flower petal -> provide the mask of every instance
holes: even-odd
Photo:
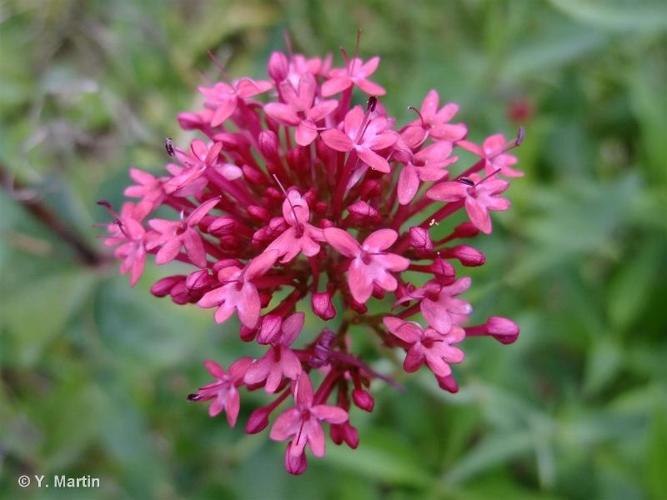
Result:
[[[359,244],[348,232],[338,228],[326,228],[324,231],[324,236],[328,243],[335,248],[338,252],[347,257],[356,257],[361,252],[361,247]]]

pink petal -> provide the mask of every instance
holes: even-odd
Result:
[[[365,114],[364,110],[359,106],[357,105],[350,110],[346,115],[344,119],[344,129],[347,135],[351,137],[356,137],[363,122],[364,122]],[[370,121],[369,128],[370,128],[374,121]]]
[[[486,208],[475,198],[468,196],[465,201],[465,208],[471,223],[475,225],[479,230],[486,234],[491,234],[492,228],[490,216]]]
[[[420,304],[420,309],[425,319],[432,328],[444,334],[450,330],[452,325],[450,316],[446,309],[442,305],[427,298],[424,298]]]
[[[325,100],[314,106],[309,110],[307,111],[306,115],[308,119],[314,122],[320,121],[327,116],[336,109],[338,105],[338,101],[334,100]]]
[[[200,307],[204,308],[208,308],[216,306],[222,302],[227,297],[228,291],[227,286],[222,286],[206,293],[197,303]]]
[[[373,280],[367,273],[367,267],[356,258],[352,263],[348,271],[347,281],[351,294],[356,301],[363,304],[370,298],[373,288]]]
[[[311,413],[318,419],[333,424],[341,424],[348,420],[348,413],[343,409],[337,406],[325,405],[316,405],[311,408]]]
[[[295,139],[298,145],[303,146],[309,146],[316,138],[318,133],[315,125],[311,122],[306,121],[302,121],[298,126],[295,135]]]
[[[375,170],[384,173],[389,173],[391,170],[388,161],[374,152],[370,149],[365,147],[357,147],[357,153],[360,159],[365,163]]]
[[[372,96],[381,96],[387,93],[383,87],[376,83],[366,79],[359,79],[356,83],[359,88],[364,92]]]
[[[221,166],[215,167],[215,170],[227,180],[235,180],[242,177],[243,173],[241,169],[237,165],[226,163]]]
[[[338,252],[347,257],[354,257],[360,254],[361,247],[357,241],[347,232],[338,228],[326,228],[324,231],[324,236],[329,244],[335,248]]]
[[[391,146],[395,143],[398,138],[397,134],[391,131],[387,131],[379,134],[374,137],[365,144],[365,145],[374,150],[380,150],[385,149]]]
[[[272,363],[270,371],[266,380],[265,388],[266,392],[271,393],[275,392],[282,381],[282,376],[283,374],[281,366],[279,363]]]
[[[404,205],[410,203],[416,194],[419,188],[419,178],[417,174],[417,170],[411,165],[406,165],[401,171],[398,182],[397,188],[399,204]]]
[[[427,94],[424,99],[420,110],[425,120],[429,120],[436,115],[439,104],[439,96],[437,91],[432,89]]]
[[[348,88],[352,85],[351,79],[347,76],[343,76],[339,77],[334,77],[323,83],[321,88],[321,92],[323,97],[328,97],[343,91]]]
[[[245,276],[247,280],[251,280],[256,277],[264,275],[274,264],[278,257],[278,253],[273,250],[267,250],[251,260],[248,264],[245,271]]]
[[[270,439],[277,441],[283,441],[293,436],[297,433],[301,423],[301,416],[299,410],[295,408],[290,408],[279,416],[274,423],[270,433]]]
[[[266,354],[251,364],[248,368],[243,379],[244,383],[250,385],[258,384],[266,379],[273,365],[272,357],[273,355],[273,349],[269,349]]]
[[[230,427],[234,427],[236,423],[238,416],[240,408],[240,398],[238,390],[234,386],[231,386],[227,395],[226,406],[227,420]]]
[[[199,223],[203,218],[206,215],[219,203],[220,199],[218,196],[214,198],[210,199],[203,203],[192,212],[188,217],[188,225],[193,226]]]
[[[377,69],[379,65],[380,61],[380,56],[375,56],[370,59],[359,69],[358,74],[359,74],[365,77],[372,75]]]
[[[294,380],[298,378],[302,371],[302,366],[299,359],[294,352],[290,349],[286,347],[281,347],[281,369],[283,374],[288,378]]]
[[[324,432],[320,423],[315,419],[311,419],[306,422],[304,431],[307,432],[309,445],[314,456],[319,457],[323,457],[325,454],[325,441]]]
[[[391,253],[386,253],[388,254],[378,255],[373,257],[375,261],[380,263],[387,270],[395,272],[402,271],[408,268],[410,264],[410,260],[404,257]]]
[[[422,334],[421,328],[413,322],[406,321],[393,317],[384,317],[383,322],[393,335],[410,344],[413,344],[421,338]]]
[[[160,265],[165,264],[174,260],[179,253],[182,245],[180,238],[173,238],[168,241],[162,246],[156,255],[155,260],[156,264]]]
[[[212,360],[205,360],[203,364],[207,370],[213,377],[218,378],[223,378],[226,374],[223,367],[216,362]]]
[[[225,401],[224,396],[218,394],[213,401],[209,407],[208,413],[210,417],[214,417],[220,414],[223,410],[225,405]]]
[[[332,149],[338,151],[343,152],[347,152],[353,149],[354,145],[349,137],[339,130],[335,129],[330,129],[322,132],[321,137],[325,144]]]
[[[234,313],[235,307],[231,304],[225,301],[216,311],[214,317],[216,323],[220,324],[225,322]]]
[[[282,103],[269,103],[264,106],[264,109],[267,115],[280,122],[285,124],[294,126],[299,124],[301,120],[296,113],[293,107]]]
[[[301,110],[309,110],[312,106],[317,88],[317,84],[312,74],[307,73],[302,75],[299,82],[298,91],[298,98],[296,103]]]
[[[260,81],[262,80],[255,81],[248,78],[245,78],[238,81],[235,85],[237,94],[241,97],[245,98],[250,97],[265,92],[273,87],[272,83],[267,81]]]
[[[283,334],[281,339],[281,343],[286,346],[290,345],[294,341],[301,331],[303,327],[305,319],[305,314],[302,312],[296,312],[285,319],[282,325],[282,330]]]
[[[436,116],[439,122],[443,123],[448,121],[456,115],[459,110],[459,106],[455,103],[449,103],[445,104],[437,113]]]
[[[426,349],[425,356],[426,363],[433,373],[439,377],[443,377],[447,376],[451,374],[451,369],[447,363],[441,358],[437,356],[430,353],[428,349],[427,351]]]
[[[463,124],[441,124],[432,128],[430,134],[433,138],[451,142],[458,141],[464,137],[465,137],[468,131],[466,126]],[[456,145],[460,145],[459,141]]]
[[[219,104],[217,106],[211,119],[211,126],[215,127],[221,124],[233,114],[236,108],[237,104],[236,97],[231,97],[224,100]]]
[[[313,396],[312,386],[309,377],[305,372],[297,380],[296,387],[295,391],[296,391],[295,397],[298,408],[310,408],[312,404]]]
[[[241,300],[236,305],[241,323],[249,328],[254,328],[259,320],[261,305],[259,295],[255,286],[246,282],[243,286],[241,292]]]
[[[419,344],[415,344],[408,352],[404,360],[403,367],[406,372],[410,373],[416,371],[420,367],[424,360],[424,355],[422,346]]]
[[[426,196],[429,198],[441,201],[458,201],[466,197],[467,189],[469,186],[459,182],[446,181],[435,185],[426,192]]]
[[[207,262],[205,249],[201,238],[197,232],[189,228],[182,236],[186,252],[192,263],[200,267],[206,267]]]
[[[380,229],[370,234],[363,242],[362,247],[366,252],[379,252],[387,249],[392,246],[398,237],[398,233],[392,229]]]
[[[141,277],[142,276],[145,264],[145,254],[143,250],[141,250],[141,253],[135,257],[134,261],[132,264],[130,272],[130,285],[134,287]]]

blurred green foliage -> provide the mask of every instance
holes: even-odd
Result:
[[[19,0],[0,3],[0,159],[6,185],[0,196],[0,498],[185,498],[488,499],[666,499],[667,495],[667,6],[663,0],[479,0],[407,2],[403,0],[279,1]],[[208,313],[153,298],[147,288],[161,273],[152,265],[136,290],[110,265],[87,265],[64,238],[54,235],[25,205],[36,199],[91,245],[97,245],[95,224],[108,218],[94,202],[102,197],[118,204],[130,165],[156,169],[163,164],[162,138],[178,136],[175,113],[196,106],[195,85],[220,77],[206,54],[212,49],[234,75],[262,75],[269,51],[284,47],[283,31],[290,31],[296,49],[314,55],[353,47],[356,28],[363,29],[362,54],[384,57],[377,79],[390,90],[384,104],[403,119],[431,87],[460,104],[475,141],[498,130],[511,135],[520,123],[527,128],[527,140],[518,153],[527,176],[515,182],[509,194],[515,208],[496,218],[494,235],[480,243],[490,262],[473,273],[476,284],[469,295],[480,319],[492,312],[515,318],[523,328],[519,343],[507,348],[491,342],[467,342],[468,360],[457,372],[463,388],[458,395],[443,394],[425,373],[408,379],[403,394],[378,385],[379,400],[372,415],[355,414],[363,442],[357,452],[329,445],[326,460],[314,461],[304,478],[287,477],[282,468],[282,446],[209,418],[201,406],[187,404],[183,396],[207,379],[200,362],[211,355],[225,364],[243,349],[230,327],[217,328]],[[101,490],[20,490],[15,483],[19,474],[88,474],[101,478]],[[263,396],[247,396],[241,417]]]

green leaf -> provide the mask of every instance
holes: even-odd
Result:
[[[648,440],[647,465],[646,470],[648,489],[652,496],[652,498],[661,499],[667,498],[667,464],[667,411],[663,408],[659,408],[654,415],[649,433]]]
[[[55,336],[62,332],[70,317],[86,300],[97,278],[92,272],[78,270],[68,270],[63,272],[53,274],[37,280],[31,281],[8,296],[0,304],[0,330],[4,330],[15,347],[10,358],[5,359],[5,362],[19,366],[32,366],[38,361],[49,341]],[[10,353],[2,353],[4,358]]]
[[[534,446],[534,437],[532,431],[521,429],[514,431],[489,435],[485,438],[451,468],[446,473],[442,480],[453,483],[462,482],[480,473],[507,462],[515,458],[529,454]]]
[[[584,392],[587,394],[594,394],[601,390],[605,385],[609,383],[616,374],[621,366],[622,356],[621,348],[611,339],[607,337],[603,337],[594,343],[589,353],[584,380]]]
[[[409,450],[398,446],[391,435],[377,433],[373,434],[369,433],[362,437],[362,443],[357,450],[351,450],[344,446],[327,446],[327,459],[339,467],[355,472],[370,479],[380,480],[389,484],[422,487],[426,486],[430,480],[428,475],[419,464],[419,458]]]
[[[620,266],[620,270],[609,284],[607,305],[608,313],[612,326],[620,332],[630,327],[639,316],[646,305],[654,284],[658,276],[655,269],[660,265],[661,255],[664,259],[663,247],[657,241],[643,245],[631,259],[624,259]]]
[[[667,28],[667,4],[660,0],[549,0],[554,7],[577,20],[594,26],[613,30],[624,31],[633,30],[642,31],[663,30]]]

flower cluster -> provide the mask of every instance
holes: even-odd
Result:
[[[133,286],[140,278],[148,254],[161,266],[176,260],[191,267],[186,273],[163,277],[151,287],[153,295],[213,310],[217,324],[238,317],[240,339],[258,344],[261,356],[239,359],[226,369],[210,359],[204,363],[214,381],[188,397],[194,401],[210,401],[210,416],[225,412],[230,426],[236,423],[240,408],[239,388],[266,391],[272,402],[251,412],[245,427],[247,433],[259,433],[273,420],[269,438],[286,442],[285,468],[296,475],[307,468],[306,448],[317,458],[325,454],[324,422],[334,443],[357,448],[360,436],[348,417],[351,404],[369,413],[374,409],[371,381],[395,383],[353,352],[350,333],[367,327],[367,335],[378,336],[378,347],[404,352],[403,370],[413,372],[425,365],[445,391],[458,391],[451,366],[464,360],[460,344],[469,336],[490,336],[505,344],[515,341],[520,328],[508,318],[492,317],[480,325],[466,325],[473,308],[462,296],[471,285],[471,278],[459,275],[465,267],[483,265],[485,254],[462,241],[492,231],[490,212],[508,210],[510,203],[503,195],[511,178],[522,175],[509,151],[521,142],[523,133],[507,141],[501,134],[490,136],[479,146],[467,140],[468,129],[464,123],[452,123],[459,107],[453,103],[442,104],[435,89],[427,94],[411,122],[399,126],[380,104],[386,89],[371,80],[380,59],[347,58],[343,67],[333,67],[331,58],[309,58],[275,52],[268,60],[268,80],[241,79],[199,88],[205,102],[201,110],[178,115],[180,127],[200,134],[183,150],[167,139],[166,148],[171,160],[161,177],[135,168],[129,170],[133,184],[124,191],[129,199],[109,225],[105,244],[113,248]],[[307,309],[327,323],[321,330],[303,327]],[[474,154],[479,160],[465,169],[457,166],[461,149]],[[174,209],[172,220],[150,216],[158,209]],[[384,312],[368,314],[369,302]],[[437,224],[440,238],[431,238]]]

